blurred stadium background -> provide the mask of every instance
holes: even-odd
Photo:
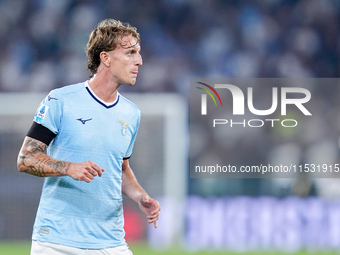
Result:
[[[0,245],[6,242],[29,241],[43,179],[17,173],[16,157],[39,102],[52,89],[88,79],[85,50],[89,33],[100,20],[109,17],[125,21],[137,27],[142,39],[142,53],[144,64],[134,87],[122,87],[120,91],[135,102],[143,111],[142,124],[134,152],[132,165],[141,184],[155,197],[161,200],[162,210],[159,228],[155,231],[147,226],[143,217],[133,203],[125,201],[127,240],[131,243],[146,243],[156,250],[177,246],[190,251],[204,250],[237,251],[273,250],[289,252],[302,250],[317,251],[340,250],[340,183],[337,179],[317,181],[307,177],[294,179],[189,179],[189,129],[188,106],[190,77],[264,77],[301,78],[340,77],[340,0],[259,0],[255,1],[237,0],[143,0],[95,0],[0,0],[0,46],[2,50],[0,65]],[[319,122],[313,124],[325,133],[316,147],[339,163],[338,139],[340,128],[340,120],[335,117],[333,134]],[[340,94],[339,89],[327,88],[322,92],[334,102]],[[333,113],[338,113],[325,102],[320,102],[323,107]],[[266,147],[256,148],[258,154],[266,154]],[[196,153],[204,153],[204,146],[199,146]],[[317,151],[313,146],[311,153]]]

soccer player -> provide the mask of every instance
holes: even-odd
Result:
[[[150,197],[138,183],[130,167],[129,162],[140,121],[140,110],[117,91],[122,84],[135,85],[138,70],[142,63],[140,52],[140,36],[135,28],[126,23],[106,18],[92,31],[87,46],[88,68],[91,72],[91,78],[87,81],[53,90],[48,95],[41,103],[34,117],[34,121],[25,138],[18,156],[18,171],[45,178],[40,201],[33,229],[31,255],[84,254],[132,254],[124,239],[122,200],[122,193],[137,202],[141,210],[146,214],[148,221],[156,227],[160,209],[159,203]]]

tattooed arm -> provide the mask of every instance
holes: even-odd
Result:
[[[81,181],[91,182],[96,175],[102,176],[103,169],[102,169],[92,161],[88,161],[80,163],[75,163],[64,161],[56,160],[50,157],[45,153],[47,148],[46,144],[40,141],[27,136],[26,136],[21,149],[18,156],[17,163],[18,170],[32,175],[41,177],[50,176],[62,176],[67,175],[77,180],[83,180]]]

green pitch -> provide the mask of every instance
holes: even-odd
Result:
[[[130,245],[130,249],[133,251],[134,255],[154,255],[158,254],[163,255],[223,255],[264,255],[274,255],[285,254],[283,253],[272,253],[268,252],[262,253],[236,253],[214,252],[186,252],[182,250],[178,249],[172,249],[165,251],[158,252],[150,249],[147,245],[143,244],[133,244],[135,245]],[[29,255],[30,247],[30,242],[0,242],[0,255]],[[317,255],[321,254],[332,255],[339,255],[340,253],[334,253],[336,252],[328,253],[314,253],[301,252],[297,253],[290,253],[287,255],[303,255],[312,254]]]

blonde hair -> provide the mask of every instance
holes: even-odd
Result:
[[[123,23],[119,21],[112,19],[105,19],[99,23],[95,29],[91,32],[87,46],[86,52],[88,57],[87,67],[91,72],[91,77],[96,73],[98,68],[100,64],[100,53],[104,51],[110,51],[114,50],[121,41],[124,36],[131,35],[137,39],[137,43],[140,43],[140,36],[135,27],[133,27],[128,23]]]

